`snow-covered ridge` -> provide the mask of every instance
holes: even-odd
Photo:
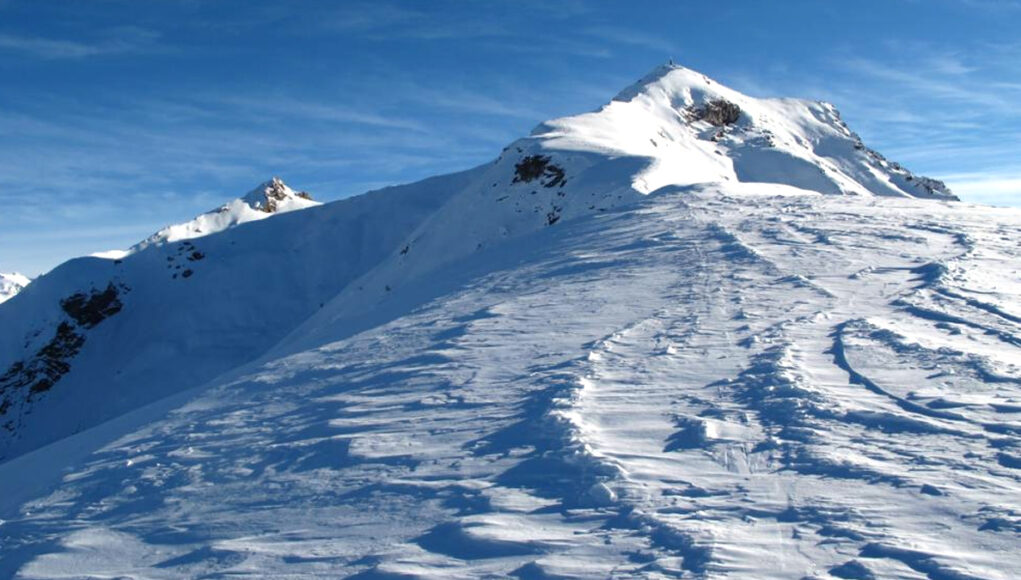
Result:
[[[147,244],[118,260],[74,259],[30,284],[11,307],[0,306],[0,577],[30,578],[239,576],[400,578],[499,577],[1013,578],[1021,516],[1017,471],[1021,466],[1019,212],[949,202],[950,192],[872,154],[825,103],[745,97],[685,68],[663,66],[597,112],[549,121],[480,167],[199,236]]]
[[[35,283],[34,301],[22,301],[17,315],[0,310],[0,371],[12,365],[38,366],[68,315],[60,305],[69,297],[118,288],[125,307],[116,317],[81,334],[87,345],[73,350],[75,365],[68,357],[53,396],[18,395],[8,388],[7,421],[19,424],[12,413],[75,412],[74,429],[86,427],[171,391],[179,382],[199,383],[259,355],[289,332],[311,343],[332,333],[305,319],[319,308],[339,319],[372,309],[393,289],[474,253],[567,221],[638,203],[650,192],[707,183],[776,182],[821,193],[908,196],[910,187],[896,188],[897,173],[862,146],[829,105],[797,100],[763,100],[744,96],[688,69],[668,65],[657,69],[596,112],[549,121],[506,148],[494,162],[465,172],[322,206],[274,178],[248,194],[191,221],[166,228],[126,251],[105,255],[106,261],[71,261]],[[29,449],[64,434],[39,422],[0,433],[0,457]],[[80,404],[88,384],[124,385],[115,402],[99,407]],[[129,344],[88,337],[107,334],[132,337]],[[29,389],[33,381],[23,372],[8,381]],[[123,360],[124,369],[113,369],[110,358]],[[903,183],[924,183],[909,174]],[[335,229],[316,228],[325,220]]]
[[[827,103],[794,99],[761,99],[750,97],[722,85],[702,74],[677,65],[663,65],[617,95],[610,103],[596,112],[549,121],[538,126],[532,136],[548,149],[631,156],[648,160],[645,168],[634,175],[634,185],[639,191],[650,192],[663,186],[734,181],[780,183],[825,193],[956,199],[945,185],[934,179],[916,176],[865,146],[859,137],[846,126],[835,107]],[[721,118],[710,114],[714,107],[725,107],[735,115]]]
[[[243,223],[264,219],[274,215],[317,206],[322,203],[312,199],[308,193],[295,191],[288,186],[278,177],[274,177],[269,181],[265,182],[243,196],[227,203],[216,209],[198,216],[190,221],[166,227],[131,248],[128,252],[133,252],[153,244],[160,244],[196,238],[225,230]]]
[[[4,273],[0,272],[0,303],[7,301],[27,286],[31,281],[28,277],[18,273]]]
[[[73,259],[34,281],[19,297],[16,308],[0,307],[0,461],[74,433],[192,385],[199,384],[255,358],[331,299],[338,291],[386,258],[424,218],[437,210],[452,193],[463,189],[467,173],[382,190],[373,194],[281,213],[281,205],[295,209],[304,205],[301,196],[286,196],[273,214],[247,205],[265,203],[273,193],[288,192],[279,182],[270,182],[222,212],[213,212],[165,233],[172,237],[154,237],[119,255]],[[105,296],[109,288],[118,310],[89,326],[77,323],[73,305]],[[220,215],[277,216],[272,219],[255,218],[243,228],[217,221],[212,229],[183,227],[205,224]],[[97,398],[96,388],[112,394]]]

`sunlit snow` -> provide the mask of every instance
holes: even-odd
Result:
[[[1021,212],[959,203],[937,182],[913,175],[863,146],[829,105],[804,101],[751,99],[681,67],[663,67],[596,112],[545,123],[482,167],[191,238],[148,244],[120,260],[80,258],[39,279],[0,310],[0,369],[29,367],[63,320],[83,341],[59,380],[37,393],[17,376],[0,378],[5,461],[0,466],[0,575],[22,578],[341,577],[374,578],[567,578],[642,577],[1010,579],[1021,566],[1021,422]],[[739,105],[741,118],[719,127],[699,118],[697,108],[716,98]]]

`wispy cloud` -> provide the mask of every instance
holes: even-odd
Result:
[[[204,102],[231,108],[235,114],[257,114],[261,116],[271,115],[277,118],[289,118],[333,123],[361,125],[373,127],[423,132],[427,130],[421,122],[390,115],[385,115],[365,109],[304,99],[283,95],[266,95],[255,97],[229,95],[209,98]]]
[[[605,42],[636,47],[660,53],[664,60],[674,55],[677,51],[677,46],[672,42],[647,31],[636,31],[623,28],[602,26],[589,28],[583,31],[587,35],[599,39]]]
[[[967,64],[962,56],[957,53],[949,53],[951,54],[934,55],[926,60],[929,69],[939,75],[955,77],[962,77],[979,70],[976,66]]]
[[[898,67],[874,60],[858,58],[846,61],[846,65],[852,70],[879,81],[896,84],[900,90],[939,98],[961,104],[981,105],[1013,113],[1021,111],[1021,105],[1015,100],[1008,99],[982,88],[973,88],[970,83],[963,82],[959,79],[946,79],[943,75],[921,72],[915,67]],[[964,73],[958,71],[952,76],[958,76]]]
[[[466,39],[504,36],[508,35],[497,10],[466,13],[462,11],[446,10],[442,3],[423,3],[415,7],[401,6],[385,1],[372,2],[351,2],[340,4],[330,13],[318,15],[314,23],[303,23],[303,27],[312,24],[312,29],[334,33],[341,33],[378,41],[415,40],[421,41],[456,40],[462,41]]]
[[[996,13],[1012,12],[1021,11],[1021,0],[956,0],[971,8]]]
[[[104,55],[141,52],[154,49],[161,35],[153,30],[132,26],[126,26],[107,30],[100,39],[93,41],[73,40],[0,33],[0,51],[12,52],[44,59],[80,59]]]
[[[81,58],[101,54],[103,50],[96,46],[79,42],[33,37],[19,36],[7,34],[0,34],[0,49],[10,50],[48,59],[75,58]]]
[[[981,171],[953,174],[945,176],[945,180],[954,187],[957,192],[972,199],[983,197],[1012,198],[1015,206],[1021,198],[1021,166],[1009,166],[995,172]]]

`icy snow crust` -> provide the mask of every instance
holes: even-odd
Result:
[[[802,153],[836,189],[742,182],[739,174],[693,165],[694,177],[620,139],[602,138],[599,113],[546,123],[485,167],[237,227],[213,236],[144,248],[118,263],[93,258],[71,262],[33,283],[0,312],[0,367],[35,353],[62,316],[58,301],[74,290],[122,285],[123,309],[89,329],[69,372],[48,391],[15,400],[18,424],[4,435],[8,453],[0,477],[0,577],[45,578],[120,577],[469,577],[1012,578],[1021,565],[1017,547],[1021,524],[1021,341],[1020,212],[892,195],[853,179],[854,158],[826,165],[815,140]],[[604,108],[659,107],[656,95],[704,87],[687,69],[669,69]],[[719,92],[748,114],[758,102]],[[739,138],[750,129],[735,126],[709,148]],[[702,146],[694,136],[683,144],[694,157]],[[622,134],[641,129],[637,120],[622,124]],[[798,100],[761,105],[812,107]]]

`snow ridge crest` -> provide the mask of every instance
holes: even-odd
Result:
[[[648,193],[662,187],[726,182],[769,183],[788,185],[820,193],[958,200],[941,181],[917,175],[866,146],[841,118],[836,108],[829,103],[800,99],[751,97],[728,87],[699,72],[671,63],[659,66],[614,97],[612,101],[595,112],[548,121],[537,126],[530,139],[540,140],[544,149],[591,152],[648,159],[647,167],[634,176],[633,185],[639,192]]]

